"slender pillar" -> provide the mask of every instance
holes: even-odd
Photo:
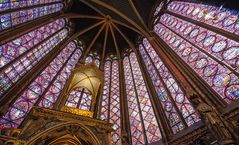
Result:
[[[102,99],[103,96],[104,82],[103,82],[100,87],[99,90],[96,100],[95,110],[94,117],[96,118],[100,118],[102,105],[102,101],[103,97]],[[99,69],[104,72],[104,65],[105,61],[101,61]]]
[[[71,58],[77,49],[75,49],[70,55],[66,61],[58,71],[58,73],[54,76],[52,80],[49,84],[48,86],[42,94],[38,99],[35,104],[37,107],[39,105],[45,95],[49,90],[50,88],[53,84],[63,69],[64,69],[68,62]],[[66,47],[62,48],[63,49]],[[78,106],[79,108],[79,105]]]
[[[226,103],[205,81],[186,64],[169,46],[160,38],[153,32],[153,18],[151,21],[150,28],[153,33],[151,33],[151,38],[152,39],[148,38],[151,44],[155,49],[156,47],[156,51],[162,59],[164,61],[169,65],[169,70],[170,68],[176,77],[178,81],[179,79],[186,91],[188,95],[189,94],[193,93],[194,91],[198,93],[201,98],[202,99],[209,104],[219,109],[225,107]],[[221,34],[222,31],[215,28],[215,29],[207,25],[203,25],[202,23],[180,15],[168,11],[166,7],[162,9],[160,13],[159,12],[159,17],[165,13],[172,15],[195,24],[199,26],[204,27],[217,33]],[[236,40],[228,33],[226,34],[223,32],[224,35],[234,40]]]
[[[220,98],[222,97],[218,96],[216,92],[210,88],[210,86],[206,84],[206,82],[199,76],[188,66],[183,61],[175,52],[173,52],[169,46],[155,34],[153,32],[153,37],[149,38],[148,39],[150,43],[155,50],[158,54],[164,63],[168,65],[168,69],[172,72],[176,79],[180,82],[182,86],[185,90],[188,95],[194,92],[197,92],[202,98],[204,100],[208,103],[214,106],[219,108],[223,107],[226,103]]]
[[[73,75],[70,75],[70,76],[66,82],[63,89],[62,90],[59,96],[53,106],[53,109],[60,110],[64,105],[65,107],[65,104],[68,98],[66,97],[68,97],[66,93],[67,89],[68,85],[69,87],[70,82],[72,79]],[[73,41],[75,39],[74,35],[70,38],[69,38],[68,42]],[[81,57],[77,64],[76,63],[76,67],[81,64],[80,61],[82,59],[82,55]],[[79,47],[78,45],[77,47]]]
[[[130,127],[130,122],[129,117],[128,106],[126,92],[125,79],[124,75],[123,58],[120,58],[119,61],[119,70],[120,90],[120,94],[121,116],[121,126],[122,132],[121,130],[122,140],[122,145],[130,145],[132,141],[131,142]]]
[[[138,50],[139,49],[133,49],[136,51],[134,51],[138,60],[140,68],[142,72],[143,77],[145,81],[147,89],[149,90],[150,98],[152,105],[153,108],[158,122],[162,137],[163,141],[163,142],[167,143],[169,138],[169,137],[173,135],[171,128],[169,125],[167,118],[164,112],[163,106],[161,104],[156,91],[154,88],[154,86],[151,79],[144,62]]]
[[[151,95],[150,99],[152,103],[153,108],[155,112],[155,114],[157,118],[158,123],[161,131],[162,137],[165,143],[167,143],[168,137],[172,135],[171,127],[169,126],[167,118],[165,114],[164,113],[163,107],[162,107],[158,97],[154,97],[154,96],[158,96],[156,91],[155,90],[150,77],[148,76],[150,76],[143,61],[141,55],[140,57],[139,52],[134,45],[124,34],[117,26],[113,24],[114,28],[116,29],[129,45],[131,49],[135,52],[137,59],[141,68],[144,79],[146,83],[146,86],[149,91],[150,97]]]
[[[102,101],[103,89],[103,84],[101,84],[99,88],[98,94],[97,94],[96,98],[96,102],[94,112],[94,118],[100,118],[101,109],[102,105]]]
[[[103,82],[100,87],[99,92],[96,99],[95,111],[94,115],[96,118],[100,118],[101,110],[102,106],[103,92],[104,82]],[[107,42],[108,37],[108,33],[109,27],[108,25],[109,21],[107,21],[108,19],[106,21],[106,27],[104,37],[104,41],[103,48],[102,57],[100,63],[99,69],[104,72],[105,57],[106,53],[105,54]]]

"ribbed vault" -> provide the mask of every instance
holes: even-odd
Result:
[[[148,17],[151,12],[152,7],[156,0],[144,1],[140,2],[131,0],[125,1],[91,1],[79,0],[77,1],[71,1],[71,6],[68,11],[71,11],[65,16],[72,20],[76,31],[80,32],[83,30],[88,30],[83,34],[79,34],[77,37],[85,42],[86,48],[85,58],[89,53],[97,53],[104,60],[106,56],[112,54],[120,56],[121,52],[126,50],[129,46],[129,42],[132,43],[136,41],[138,37],[144,35],[148,35],[147,24],[149,17]]]

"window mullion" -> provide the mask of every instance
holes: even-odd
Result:
[[[202,49],[198,46],[193,43],[182,36],[170,28],[164,24],[160,22],[161,26],[162,25],[171,31],[176,35],[178,36],[188,43],[193,46],[200,51],[204,53],[209,57],[215,61],[219,64],[226,67],[237,76],[239,76],[239,73],[225,62],[223,61],[218,60],[218,59],[204,50]]]
[[[144,133],[143,136],[144,134],[145,144],[149,144],[148,143],[146,132],[145,127],[143,120],[142,112],[141,111],[140,102],[138,96],[138,94],[135,81],[133,72],[130,58],[131,57],[127,56],[129,61],[130,68],[132,79],[133,79],[134,91],[136,95],[137,105],[139,109],[139,112],[141,121],[142,127]]]
[[[15,9],[10,9],[0,12],[0,15],[2,15],[10,13],[24,10],[28,10],[34,8],[45,6],[59,3],[63,3],[60,1],[56,2],[53,2],[41,4],[28,6],[24,7],[14,8]]]
[[[55,32],[51,35],[49,36],[39,43],[26,51],[10,62],[1,68],[0,73],[3,73],[4,70],[10,66],[14,64],[14,63],[22,58],[30,52],[32,51],[43,44],[47,41],[52,37],[54,36],[61,31],[67,27],[64,27]],[[25,35],[24,33],[23,35]],[[21,37],[20,35],[19,37]]]
[[[180,119],[183,124],[183,125],[187,127],[188,126],[184,119],[184,118],[181,112],[177,106],[174,100],[173,99],[173,98],[169,90],[168,89],[168,88],[165,83],[158,70],[154,63],[153,63],[152,59],[148,53],[144,45],[142,45],[146,54],[150,60],[151,63],[156,71],[157,74],[160,80],[160,81],[163,85],[165,90],[166,90],[167,94],[168,95],[170,100],[174,106],[175,110],[176,110],[178,115],[179,115]]]
[[[53,84],[54,82],[57,78],[61,72],[65,67],[68,62],[71,58],[77,49],[75,49],[71,54],[66,61],[58,71],[56,75],[54,76],[52,80],[48,85],[47,87],[42,94],[38,99],[36,103],[35,104],[35,105],[39,105],[40,102],[48,91]]]
[[[110,78],[109,87],[108,100],[108,115],[107,122],[111,121],[110,120],[110,108],[111,94],[111,86],[112,72],[112,66],[113,60],[111,60],[110,67]]]
[[[76,108],[79,108],[84,94],[85,93],[85,89],[84,88],[81,90],[81,94],[77,104]]]

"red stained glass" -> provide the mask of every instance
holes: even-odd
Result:
[[[110,86],[111,70],[111,61],[106,61],[104,68],[104,86],[103,88],[102,103],[101,116],[99,117],[103,120],[108,121],[109,104],[109,98]]]
[[[109,118],[109,122],[114,124],[113,129],[116,131],[111,135],[113,136],[112,138],[114,143],[119,144],[121,143],[120,139],[121,134],[120,123],[120,100],[119,83],[119,75],[118,62],[119,61],[115,60],[112,62],[111,77],[111,82],[110,99],[110,107]]]
[[[3,93],[8,90],[8,88],[12,86],[14,84],[34,66],[47,54],[58,44],[68,35],[68,30],[64,29],[61,29],[65,26],[60,23],[65,23],[65,19],[60,19],[56,21],[40,28],[22,36],[21,37],[16,39],[1,46],[0,47],[0,51],[2,51],[0,62],[0,67],[4,68],[0,75],[0,89]],[[46,38],[38,37],[38,33],[42,34],[44,33],[48,34]],[[46,41],[40,45],[36,47],[33,47],[42,41]],[[55,25],[55,29],[52,28],[52,25]],[[14,55],[12,55],[12,50],[14,50]],[[3,77],[6,75],[8,79]],[[46,30],[51,28],[51,31]],[[8,55],[11,54],[11,57]],[[4,94],[0,94],[0,96],[2,95]],[[44,39],[49,39],[47,40]]]
[[[141,53],[144,55],[147,55],[144,57],[150,57],[152,61],[151,63],[155,64],[155,69],[157,69],[158,73],[154,75],[160,75],[160,81],[163,81],[165,87],[166,87],[172,98],[175,103],[174,103],[178,109],[182,115],[184,119],[185,119],[188,126],[189,126],[198,121],[199,121],[199,117],[195,112],[195,111],[192,106],[187,97],[175,80],[173,76],[168,69],[164,64],[155,51],[146,38],[144,39],[143,40],[143,44],[145,47],[145,49],[149,55],[145,54],[145,52]],[[173,107],[173,103],[167,102],[168,103],[164,103],[165,109],[167,111],[171,111]],[[144,49],[142,45],[139,50],[144,51],[143,49]],[[185,106],[188,106],[188,108],[185,108]],[[187,118],[192,118],[190,119]]]
[[[65,6],[61,3],[53,3],[55,4],[51,4],[28,9],[26,10],[19,10],[8,13],[0,16],[0,31],[2,31],[9,28],[22,23],[38,18],[43,16],[46,15],[60,11]],[[15,1],[11,2],[11,3],[6,1],[6,2],[1,1],[0,4],[0,11],[5,11],[3,10],[18,8],[27,6],[27,3],[22,4],[24,3],[21,2],[26,2],[28,1],[24,1],[20,0],[22,1]],[[15,5],[15,3],[21,3],[21,5]],[[29,3],[29,6],[31,6],[31,3]]]
[[[118,60],[112,60],[107,59],[107,60],[104,67],[104,83],[102,100],[102,104],[101,115],[100,117],[101,119],[114,124],[113,127],[114,131],[115,130],[112,134],[112,142],[119,145],[120,143],[121,145],[121,130],[120,126],[121,122],[120,116],[120,100],[119,81],[119,75]]]
[[[239,33],[239,21],[237,15],[238,17],[239,12],[235,10],[229,10],[225,8],[206,5],[202,4],[186,2],[178,1],[174,1],[168,5],[168,10],[174,13],[176,13],[186,17],[197,21],[202,22],[211,26],[219,28],[224,30],[238,35]]]
[[[145,144],[147,139],[148,144],[149,143],[154,142],[161,139],[161,135],[155,116],[146,86],[139,66],[138,62],[134,53],[131,53],[129,57],[125,57],[124,60],[124,71],[126,87],[126,91],[128,103],[129,111],[130,122],[132,141],[133,139],[133,144]]]
[[[172,127],[172,131],[175,133],[176,133],[184,128],[184,126],[180,119],[173,103],[169,97],[165,87],[160,79],[160,77],[157,72],[157,71],[153,65],[152,61],[151,61],[149,56],[147,55],[146,51],[143,46],[144,45],[140,45],[139,48],[141,54],[145,63],[151,78],[153,84],[160,100],[162,105],[165,109],[165,113],[169,121],[170,126]],[[163,64],[158,63],[160,64],[154,64],[160,66]],[[166,76],[167,74],[168,73],[163,74]],[[159,60],[159,58],[156,59]]]
[[[237,90],[230,90],[227,88],[231,88],[231,86],[239,86],[238,81],[239,83],[239,78],[231,71],[225,66],[221,65],[221,63],[219,63],[214,59],[207,53],[202,51],[172,31],[161,24],[160,23],[156,25],[155,24],[154,30],[158,35],[161,38],[183,59],[186,63],[208,83],[208,85],[212,87],[225,101],[229,103],[238,98],[238,94]],[[174,36],[176,41],[170,43],[170,39],[173,38]],[[205,38],[207,37],[203,37],[203,39]],[[229,95],[226,94],[231,94]]]
[[[238,68],[239,60],[238,62],[239,52],[239,43],[223,36],[214,32],[198,26],[189,22],[187,22],[183,20],[167,14],[163,14],[160,20],[161,24],[167,25],[168,29],[169,28],[175,32],[181,37],[182,37],[186,39],[193,44],[195,44],[202,51],[206,51],[206,52],[211,54],[213,59],[214,59],[232,67],[233,68],[239,70]],[[172,37],[169,42],[171,43],[175,43],[176,39],[176,37]],[[185,30],[181,31],[180,28],[184,26],[186,26]],[[176,26],[172,25],[170,25],[174,23],[178,24]]]
[[[52,107],[52,105],[56,100],[60,92],[60,88],[57,87],[60,85],[55,85],[53,81],[54,80],[55,81],[61,76],[61,72],[64,72],[64,67],[67,67],[70,62],[73,61],[78,62],[74,60],[77,55],[79,60],[81,52],[79,49],[76,49],[76,45],[72,42],[71,41],[61,52],[52,62],[49,66],[45,68],[42,72],[26,89],[18,98],[16,101],[6,114],[0,119],[1,124],[0,124],[3,128],[11,126],[12,127],[18,127],[26,115],[41,96],[44,95],[39,105],[43,107],[50,108]],[[56,60],[60,62],[57,63],[57,65],[61,66],[57,68],[53,68],[53,65]],[[65,50],[67,50],[68,54],[64,54]],[[45,89],[47,89],[46,85],[50,86],[48,90]],[[66,55],[66,57],[59,57],[63,55]],[[55,71],[59,73],[50,73]]]
[[[86,89],[80,88],[76,88],[78,89],[73,90],[68,97],[68,99],[65,105],[69,107],[76,108],[84,110],[90,111],[91,104],[92,98],[92,96],[90,92],[89,93]]]

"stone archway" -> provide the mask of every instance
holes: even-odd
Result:
[[[99,139],[92,131],[89,127],[73,122],[69,122],[65,123],[61,123],[51,127],[45,130],[38,133],[34,136],[30,138],[29,139],[26,144],[30,145],[39,144],[57,145],[61,144],[78,145],[99,145],[101,144]]]

